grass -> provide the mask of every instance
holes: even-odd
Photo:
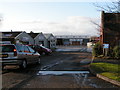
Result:
[[[114,80],[120,81],[120,75],[117,73],[103,72],[105,73],[101,73],[101,75],[102,75]]]
[[[92,63],[90,66],[90,68],[94,70],[95,72],[107,77],[114,80],[120,81],[120,65],[116,64],[104,63]]]

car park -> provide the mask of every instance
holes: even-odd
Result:
[[[29,46],[39,53],[41,54],[50,55],[52,54],[52,50],[41,45],[29,45]]]
[[[2,68],[4,68],[4,66],[9,65],[17,65],[21,68],[25,69],[26,68],[28,64],[36,63],[40,64],[40,54],[34,50],[30,47],[25,45],[15,44],[17,45],[13,44],[4,44],[6,45],[3,44],[1,45],[0,46],[0,50],[2,50],[0,54],[0,63],[2,64]]]

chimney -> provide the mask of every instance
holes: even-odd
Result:
[[[30,33],[34,33],[32,30]]]

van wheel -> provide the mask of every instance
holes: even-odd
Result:
[[[23,60],[21,65],[20,66],[21,69],[25,69],[27,67],[27,63],[26,60]]]
[[[37,62],[37,64],[41,64],[41,61],[40,56]]]

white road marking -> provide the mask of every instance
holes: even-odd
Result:
[[[39,75],[57,75],[70,74],[81,74],[79,73],[87,74],[90,72],[88,71],[40,71],[36,74]]]

